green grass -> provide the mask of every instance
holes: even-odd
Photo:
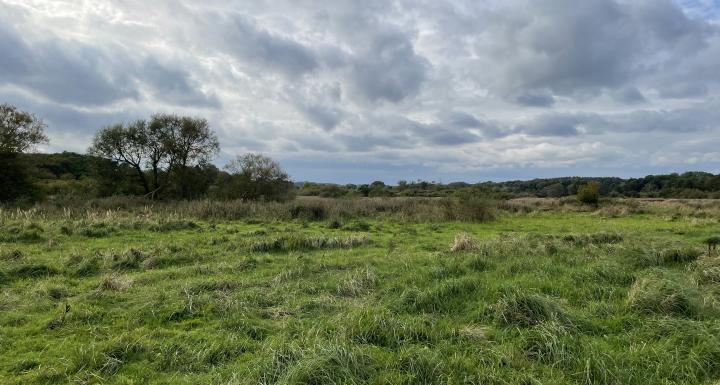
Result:
[[[715,384],[720,378],[720,261],[706,255],[705,239],[720,233],[718,220],[648,211],[609,216],[589,212],[549,210],[516,214],[500,213],[496,220],[484,223],[444,222],[407,222],[397,218],[314,219],[314,211],[296,215],[300,219],[271,221],[183,218],[158,215],[94,215],[81,218],[61,215],[6,215],[0,218],[0,384],[617,384]],[[471,246],[449,250],[459,234]]]

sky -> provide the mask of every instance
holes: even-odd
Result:
[[[332,0],[0,0],[0,100],[43,117],[51,143],[40,148],[44,152],[68,151],[85,152],[95,132],[103,126],[143,118],[162,112],[207,118],[219,138],[222,150],[215,162],[220,166],[239,154],[256,151],[278,159],[294,180],[345,183],[423,179],[444,182],[525,179],[562,176],[634,176],[695,170],[720,173],[720,0]]]

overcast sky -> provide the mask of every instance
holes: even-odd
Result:
[[[206,117],[220,138],[222,150],[218,165],[243,152],[261,152],[279,159],[294,179],[346,183],[422,179],[446,182],[517,179],[556,176],[632,176],[693,170],[720,171],[720,0],[396,0],[266,0],[0,0],[0,99],[45,118],[51,142],[43,151],[85,151],[94,132],[104,125],[147,117],[158,111]]]

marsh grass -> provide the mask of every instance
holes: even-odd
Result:
[[[523,200],[497,203],[491,220],[452,215],[460,203],[436,204],[434,200],[319,200],[274,204],[238,202],[148,203],[117,200],[91,202],[79,208],[37,207],[0,213],[0,384],[207,384],[712,384],[720,378],[720,258],[706,254],[705,240],[720,233],[720,225],[712,217],[720,208],[715,202],[601,201],[598,209],[563,200]]]

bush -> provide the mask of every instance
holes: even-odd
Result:
[[[599,201],[600,193],[600,183],[595,181],[591,181],[584,185],[579,187],[577,191],[577,198],[581,203],[588,204],[596,205]]]

